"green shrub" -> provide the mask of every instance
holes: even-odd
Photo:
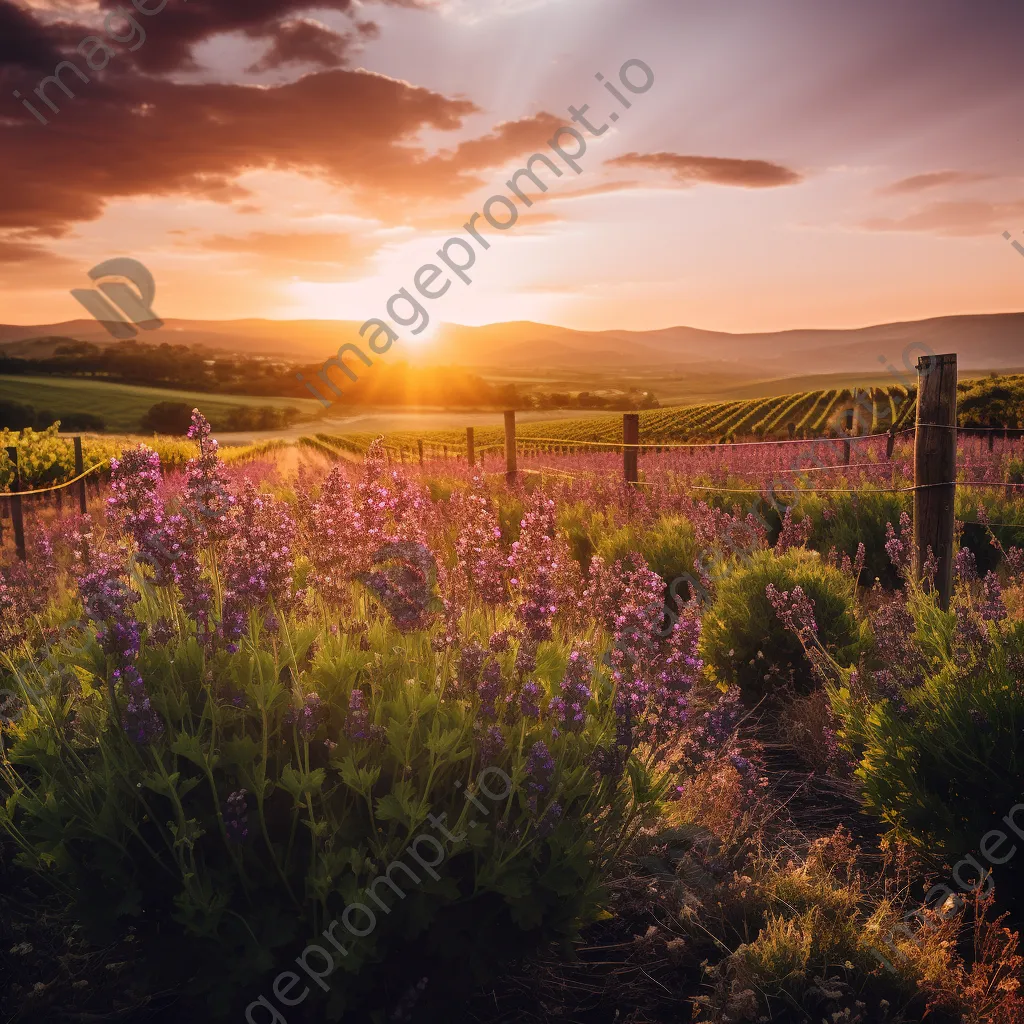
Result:
[[[626,559],[630,553],[637,552],[643,557],[649,568],[658,574],[668,585],[681,576],[694,573],[694,563],[700,552],[691,522],[683,517],[660,517],[650,527],[625,526],[610,532],[598,541],[596,551],[609,565],[620,559]]]
[[[835,703],[847,726],[847,737],[861,756],[857,774],[863,782],[866,807],[892,826],[897,835],[913,843],[932,863],[954,865],[966,856],[993,870],[999,898],[1018,901],[1024,891],[1024,813],[1011,811],[1024,802],[1024,688],[1020,685],[1024,660],[1024,622],[1000,628],[995,624],[974,620],[973,657],[963,646],[968,621],[964,609],[942,612],[931,601],[920,597],[910,603],[917,620],[918,645],[924,653],[927,667],[922,683],[874,702],[867,713],[859,713],[847,689],[837,691]],[[995,837],[982,839],[994,829],[1009,837],[997,844],[996,860],[1015,850],[1004,865],[981,856]],[[959,869],[968,886],[978,881],[978,870],[967,862]]]
[[[756,551],[746,562],[725,561],[712,602],[704,618],[702,654],[717,682],[741,686],[745,700],[756,702],[778,684],[791,682],[799,692],[812,689],[815,679],[798,637],[780,621],[765,592],[770,583],[779,591],[790,591],[799,586],[813,603],[820,642],[841,665],[857,661],[861,633],[855,614],[854,582],[851,577],[824,563],[818,553],[797,547],[780,556],[769,550]]]
[[[701,912],[683,918],[700,924],[691,928],[693,940],[707,947],[706,990],[695,999],[694,1019],[712,1024],[752,1024],[766,1020],[806,1024],[857,1022],[861,1024],[906,1024],[926,1020],[939,1024],[992,1024],[1019,1020],[1022,1006],[1015,979],[1020,969],[1016,936],[1005,932],[987,900],[943,914],[921,908],[905,879],[906,864],[888,854],[881,871],[868,873],[849,833],[840,828],[832,835],[813,841],[803,858],[789,850],[772,858],[758,852],[707,900]],[[965,944],[956,941],[971,917],[975,935],[974,949],[965,957]]]
[[[676,578],[694,572],[694,562],[700,552],[690,520],[680,516],[663,516],[648,524],[634,523],[618,524],[612,511],[597,512],[583,501],[561,506],[558,515],[558,528],[568,541],[570,550],[582,569],[586,571],[593,556],[598,554],[609,566],[620,560],[626,561],[632,553],[640,553],[649,568],[658,574],[668,587]]]
[[[854,559],[859,544],[864,543],[866,558],[861,584],[870,585],[877,577],[888,589],[899,585],[899,577],[885,551],[887,523],[898,524],[901,513],[909,508],[907,496],[863,489],[851,494],[817,496],[812,493],[802,494],[799,506],[800,513],[811,518],[813,525],[809,545],[826,556],[833,546],[840,555],[845,554]]]

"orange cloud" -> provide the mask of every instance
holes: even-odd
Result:
[[[699,183],[707,183],[746,188],[770,188],[796,184],[804,180],[801,174],[784,166],[763,160],[727,158],[687,155],[664,152],[643,154],[632,152],[605,162],[606,166],[637,167],[670,171],[675,180],[687,187]]]
[[[905,178],[879,189],[877,194],[888,195],[913,194],[932,188],[944,186],[977,182],[986,180],[991,176],[948,170],[920,174]]]
[[[491,134],[461,143],[454,152],[445,154],[440,158],[441,162],[461,171],[499,166],[507,161],[545,146],[564,121],[545,111],[535,115],[499,124]]]

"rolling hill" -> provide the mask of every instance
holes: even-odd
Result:
[[[1024,367],[1024,312],[946,317],[844,330],[805,329],[766,333],[732,334],[679,326],[650,331],[611,330],[592,332],[529,322],[509,322],[478,327],[444,324],[429,344],[419,347],[400,341],[393,350],[395,357],[431,365],[455,365],[483,372],[557,373],[561,372],[644,373],[660,370],[715,375],[728,385],[822,374],[887,372],[890,365],[910,379],[916,356],[927,351],[959,353],[961,370],[1006,370]],[[214,351],[283,357],[300,363],[328,358],[343,344],[352,341],[365,349],[356,321],[266,320],[204,321],[171,319],[160,331],[140,334],[140,340],[202,346]],[[0,351],[16,356],[49,354],[60,340],[70,338],[104,344],[112,340],[100,324],[90,319],[32,326],[0,326]]]

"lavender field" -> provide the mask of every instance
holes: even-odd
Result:
[[[122,451],[88,516],[41,507],[28,517],[26,562],[5,546],[0,579],[5,946],[20,972],[8,991],[17,1020],[87,1014],[145,1019],[319,1020],[549,1020],[554,1004],[571,1020],[707,1020],[1015,1021],[1022,1018],[1017,928],[1024,888],[1016,853],[1024,670],[1024,501],[1012,483],[1022,444],[960,440],[955,600],[946,612],[910,562],[911,438],[857,440],[848,466],[834,441],[645,451],[640,487],[623,486],[620,453],[526,455],[512,484],[497,467],[439,460],[403,465],[378,441],[360,461],[257,453],[225,463],[202,415],[194,413],[189,457],[167,461],[143,443]]]

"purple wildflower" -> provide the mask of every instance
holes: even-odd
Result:
[[[241,843],[248,837],[247,798],[247,792],[244,788],[229,794],[223,812],[225,828],[229,839],[235,842]]]
[[[774,584],[767,584],[766,594],[777,616],[784,626],[804,638],[817,634],[817,626],[814,614],[814,604],[799,585],[791,591],[778,591]]]
[[[540,718],[540,700],[542,693],[540,686],[534,681],[528,681],[521,687],[519,695],[519,711],[524,718],[535,719]]]
[[[585,721],[587,705],[591,695],[590,682],[593,675],[593,661],[586,655],[574,650],[569,657],[567,668],[562,682],[560,695],[552,699],[549,709],[557,715],[562,726],[569,730],[576,731],[583,727]]]
[[[112,675],[115,685],[120,682],[128,696],[127,704],[122,717],[122,724],[129,737],[136,743],[140,745],[151,743],[164,732],[164,723],[152,705],[141,676],[133,664],[121,669],[114,669]]]
[[[555,768],[555,762],[546,744],[539,739],[533,745],[527,760],[526,769],[528,778],[527,789],[529,794],[528,805],[533,813],[537,814],[537,801],[548,793]]]
[[[298,708],[290,708],[285,714],[285,723],[297,725],[300,734],[305,740],[311,738],[322,722],[326,720],[327,710],[320,697],[315,693],[310,693],[304,697]]]

